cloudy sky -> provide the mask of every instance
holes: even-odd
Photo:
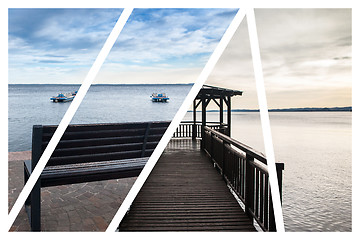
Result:
[[[255,9],[255,14],[259,40],[266,91],[269,108],[318,107],[351,106],[351,89],[352,85],[351,76],[352,59],[351,48],[352,43],[351,20],[351,10],[347,9]],[[246,19],[241,24],[218,63],[209,79],[208,84],[219,85],[244,91],[243,96],[234,99],[237,108],[257,108],[257,96],[252,64]]]
[[[269,108],[351,106],[351,68],[352,64],[351,45],[351,9],[255,9],[255,13]],[[106,60],[95,82],[100,83],[190,83],[194,82],[234,16],[236,9],[135,9]],[[9,11],[9,83],[81,83],[113,27],[122,10],[116,9],[13,9]],[[243,96],[234,98],[233,108],[257,108],[257,97],[253,71],[246,18],[245,18],[216,66],[207,83],[218,86],[232,88],[245,91]]]
[[[236,13],[236,9],[135,9],[132,14],[105,62],[95,82],[101,83],[193,83],[200,72]],[[9,13],[9,83],[81,83],[121,13],[122,9],[11,9]]]

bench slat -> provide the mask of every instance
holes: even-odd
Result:
[[[82,167],[84,168],[65,170],[49,171],[45,171],[43,175],[41,176],[43,180],[44,180],[55,177],[64,177],[76,175],[85,175],[90,173],[94,173],[99,174],[104,173],[130,170],[137,169],[141,169],[145,166],[146,162],[140,162],[136,164],[130,163],[126,163],[119,165],[105,166],[87,167],[89,168]]]
[[[93,154],[75,155],[69,156],[51,157],[48,162],[47,166],[61,165],[68,164],[78,163],[93,162],[106,161],[120,159],[132,158],[136,158],[141,157],[141,150],[133,150],[131,151],[111,152],[105,153]]]
[[[133,177],[138,176],[142,169],[145,165],[148,159],[149,158],[138,158],[134,159],[117,160],[102,162],[98,162],[79,164],[72,164],[59,166],[50,167],[46,167],[40,176],[41,186],[44,187],[60,185],[102,180],[115,179],[113,178]],[[26,160],[28,161],[24,161],[24,165],[28,173],[31,174],[31,160]]]
[[[140,129],[130,129],[110,130],[104,130],[98,131],[94,130],[90,131],[68,132],[66,131],[63,135],[61,139],[61,140],[78,139],[99,138],[113,137],[130,136],[143,136],[145,132],[146,128],[142,128]],[[43,136],[43,141],[47,141],[51,139],[53,133],[44,133]]]
[[[128,136],[126,137],[118,137],[100,138],[83,139],[65,140],[61,140],[58,144],[56,149],[66,148],[90,146],[97,146],[104,145],[119,144],[130,143],[143,142],[143,140],[144,136]],[[148,142],[158,142],[161,138],[163,134],[156,134],[148,136]],[[44,141],[41,148],[45,149],[48,143],[48,141]]]
[[[54,176],[65,176],[63,177],[69,176],[75,174],[83,174],[89,172],[98,172],[96,173],[115,171],[120,171],[123,169],[142,169],[145,165],[147,161],[148,157],[146,160],[141,160],[128,162],[126,161],[122,162],[117,160],[113,161],[107,165],[103,164],[93,165],[84,164],[74,165],[70,169],[67,165],[65,168],[47,168],[41,175],[42,179],[50,178]]]
[[[93,146],[86,147],[66,148],[57,149],[53,152],[52,157],[67,156],[74,156],[90,154],[104,153],[113,152],[129,151],[134,150],[141,150],[143,145],[144,145],[142,141],[141,143],[118,144],[109,145]],[[146,145],[146,149],[155,149],[156,146],[158,142],[147,142]]]
[[[76,139],[100,138],[115,137],[138,136],[144,136],[146,130],[146,126],[142,128],[130,129],[124,129],[102,130],[96,130],[94,129],[90,131],[66,131],[63,135],[61,140]],[[151,135],[155,134],[164,133],[167,127],[151,127],[149,134]],[[53,134],[52,132],[48,133],[43,133],[43,141],[48,141],[50,140]]]
[[[74,164],[61,165],[51,166],[45,168],[45,171],[67,170],[68,169],[77,168],[77,169],[90,167],[103,166],[107,166],[131,163],[145,162],[148,160],[148,156],[143,158],[123,159],[107,161],[95,162],[82,163]]]
[[[128,151],[133,150],[140,150],[143,145],[142,141],[141,143],[118,144],[108,145],[94,146],[86,147],[68,148],[56,149],[53,153],[52,157],[65,156],[75,156],[89,154],[105,153],[112,152]]]
[[[112,130],[127,129],[146,128],[148,122],[139,122],[135,123],[110,123],[88,124],[70,124],[66,130],[68,132],[86,131],[99,130]],[[43,131],[45,133],[49,133],[53,134],[57,128],[57,125],[45,125]],[[151,122],[152,126],[152,127],[156,128],[157,127],[168,127],[169,123],[170,122]]]

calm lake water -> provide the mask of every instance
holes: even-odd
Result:
[[[154,85],[92,85],[72,120],[71,124],[84,123],[108,123],[131,122],[154,121],[171,121],[193,85]],[[53,124],[58,125],[71,103],[72,102],[60,103],[53,103],[50,98],[60,92],[72,92],[79,89],[80,85],[9,85],[9,113],[8,117],[9,131],[9,144],[8,148],[9,152],[31,150],[31,138],[32,126],[38,124],[44,125]],[[164,92],[169,95],[170,101],[166,103],[152,103],[150,96],[154,92]]]
[[[351,139],[352,133],[351,112],[346,112],[271,112],[270,117],[276,161],[285,163],[285,167],[283,183],[283,211],[286,231],[351,231],[352,219],[352,185],[351,166],[352,160]],[[138,121],[171,120],[182,103],[192,85],[116,85],[112,86],[94,85],[90,89],[74,117],[72,123],[128,122]],[[48,99],[59,92],[70,92],[78,89],[79,85],[9,85],[9,151],[22,151],[31,149],[31,130],[33,124],[58,124],[71,103],[53,103]],[[234,112],[232,116],[232,137],[264,153],[264,148],[259,113],[248,113]],[[170,103],[152,103],[149,96],[154,92],[166,92],[170,97]],[[218,113],[208,112],[208,121],[217,120]],[[186,117],[190,117],[192,113],[188,113]]]
[[[270,119],[276,162],[285,162],[285,168],[283,180],[283,212],[286,231],[351,231],[352,221],[352,152],[351,145],[352,133],[351,112],[270,112]],[[259,113],[248,113],[232,112],[232,137],[264,153],[264,146]],[[216,113],[208,113],[209,121],[218,119]]]

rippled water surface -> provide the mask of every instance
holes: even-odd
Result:
[[[276,161],[285,163],[285,167],[283,183],[283,212],[286,231],[351,231],[352,219],[352,193],[351,189],[352,185],[351,167],[352,157],[351,142],[352,132],[350,112],[270,112],[270,120]],[[264,148],[259,113],[233,113],[232,122],[233,120],[232,136],[249,145],[264,152]]]

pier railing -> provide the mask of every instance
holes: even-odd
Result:
[[[245,211],[249,217],[254,218],[260,227],[265,231],[276,231],[274,215],[270,190],[268,169],[266,165],[267,161],[264,155],[241,143],[223,134],[208,127],[205,127],[205,136],[202,138],[204,149],[210,156],[220,171],[225,180],[236,195],[245,204]],[[284,167],[283,163],[276,164],[280,193],[280,197],[282,190],[282,171]]]
[[[201,139],[201,122],[186,121],[182,121],[181,123],[176,130],[173,135],[173,138],[184,138]],[[216,130],[223,133],[226,133],[227,129],[227,124],[219,124],[219,122],[207,122],[207,126],[212,129]]]

